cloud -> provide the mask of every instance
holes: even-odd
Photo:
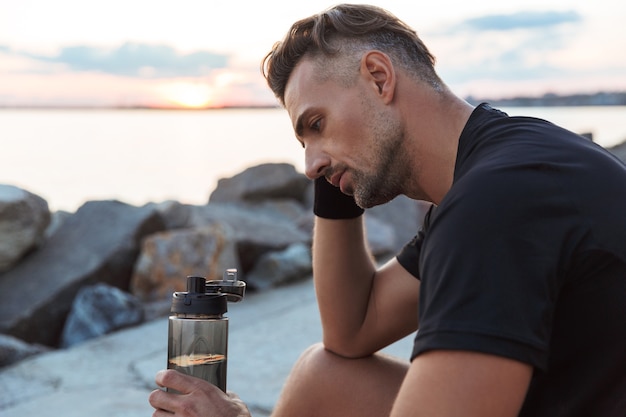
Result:
[[[479,81],[498,83],[538,82],[542,79],[556,79],[560,76],[573,75],[577,69],[564,67],[558,59],[570,53],[580,35],[577,28],[583,19],[576,11],[526,11],[504,15],[486,15],[465,20],[436,34],[439,45],[444,51],[439,63],[443,64],[439,69],[444,79],[455,85],[466,85]]]
[[[229,56],[206,51],[200,51],[184,54],[167,45],[159,45],[135,43],[128,42],[115,49],[107,49],[84,45],[65,47],[55,56],[47,56],[24,53],[20,54],[36,60],[50,63],[63,64],[75,71],[93,71],[116,75],[147,78],[202,76],[206,75],[215,69],[226,68]]]
[[[567,23],[577,23],[582,21],[581,16],[575,11],[521,11],[516,13],[504,15],[488,15],[465,20],[461,23],[460,28],[478,31],[505,31],[519,29],[534,29],[551,27]]]

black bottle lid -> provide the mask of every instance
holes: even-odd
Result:
[[[171,312],[177,314],[207,315],[210,316],[220,316],[227,312],[227,299],[226,294],[218,293],[206,293],[206,280],[204,277],[190,276],[187,279],[187,292],[174,292],[172,296]]]

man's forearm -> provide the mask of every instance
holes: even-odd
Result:
[[[316,217],[313,245],[313,270],[315,285],[324,332],[324,340],[326,347],[340,354],[349,355],[344,345],[354,342],[366,318],[373,278],[376,272],[376,265],[367,247],[362,216],[353,219],[333,220]]]

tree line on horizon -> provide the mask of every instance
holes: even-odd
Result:
[[[476,105],[483,102],[487,102],[495,106],[510,107],[532,107],[537,106],[541,107],[556,106],[622,106],[626,105],[626,91],[620,92],[600,92],[588,94],[579,93],[577,94],[561,95],[553,93],[546,93],[540,96],[519,96],[508,98],[493,99],[495,98],[468,96],[465,99],[470,103]]]

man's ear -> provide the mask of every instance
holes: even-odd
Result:
[[[361,63],[361,71],[369,80],[372,84],[372,86],[384,101],[386,105],[393,100],[396,84],[396,76],[394,67],[389,56],[379,51],[373,50],[365,53],[362,58]]]

